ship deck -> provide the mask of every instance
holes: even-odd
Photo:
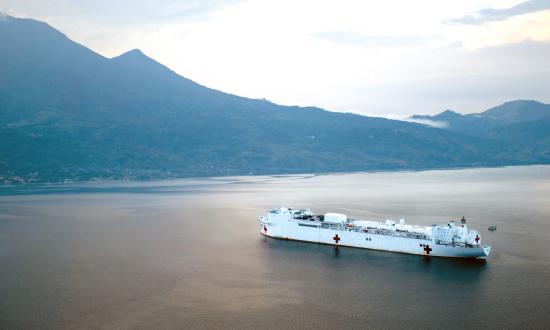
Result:
[[[356,221],[364,221],[362,220],[348,218],[348,224],[336,224],[324,222],[324,215],[318,215],[296,214],[293,218],[299,226],[343,231],[347,231],[375,235],[396,237],[410,239],[432,241],[432,237],[430,235],[408,232],[409,231],[392,230],[360,225],[355,225]],[[450,243],[434,242],[434,244],[445,246],[460,247],[475,247],[464,243]],[[383,222],[376,222],[378,224],[383,226]]]

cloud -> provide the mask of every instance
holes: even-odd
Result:
[[[447,128],[449,125],[449,123],[445,121],[440,121],[430,120],[430,119],[406,117],[402,115],[394,114],[375,114],[367,113],[360,111],[353,111],[365,116],[372,117],[383,118],[387,119],[407,122],[420,124],[436,128]]]
[[[76,19],[80,23],[104,25],[121,27],[126,26],[136,27],[145,24],[157,25],[161,22],[165,23],[197,21],[208,19],[210,15],[229,6],[238,4],[241,0],[188,0],[184,1],[178,0],[120,0],[116,1],[108,0],[83,1],[65,0],[51,0],[46,2],[42,0],[1,0],[0,8],[14,16],[31,17],[36,19],[61,20],[67,20]]]
[[[550,1],[546,0],[531,0],[522,2],[510,8],[500,9],[489,8],[480,10],[472,14],[457,18],[450,19],[442,21],[445,24],[454,24],[479,25],[493,21],[502,21],[514,16],[536,12],[550,9]]]
[[[171,6],[165,7],[169,10],[165,9],[162,13],[164,17],[160,18],[202,18],[214,12],[222,9],[228,6],[234,5],[240,2],[240,0],[190,0],[186,1],[171,1]]]
[[[406,118],[400,120],[413,123],[416,123],[436,128],[446,128],[449,126],[448,122],[444,121],[436,121],[428,119],[424,119],[410,118]]]
[[[340,44],[358,46],[389,47],[406,47],[422,45],[426,44],[433,40],[440,39],[442,38],[438,36],[430,36],[413,34],[401,35],[368,35],[349,30],[335,30],[333,31],[319,32],[312,34],[315,37],[321,38],[326,40]]]

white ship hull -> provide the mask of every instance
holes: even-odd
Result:
[[[329,226],[316,222],[291,219],[284,221],[270,221],[269,217],[260,217],[260,233],[268,237],[341,246],[379,250],[412,254],[443,257],[472,258],[484,258],[488,256],[491,250],[491,246],[460,244],[443,244],[428,236],[418,238],[404,237],[365,231],[353,227],[339,226],[341,228],[325,228]]]

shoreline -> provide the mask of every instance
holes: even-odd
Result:
[[[389,174],[396,173],[415,173],[437,171],[458,171],[471,170],[516,168],[539,167],[543,167],[550,166],[550,164],[527,164],[525,165],[482,166],[476,167],[455,167],[412,169],[377,170],[355,171],[349,171],[343,172],[339,171],[331,172],[320,172],[306,173],[308,172],[294,173],[260,174],[216,176],[197,176],[173,178],[143,179],[108,179],[86,180],[68,180],[56,182],[34,182],[15,184],[0,184],[0,195],[4,195],[2,190],[12,188],[41,187],[57,187],[84,186],[89,186],[110,184],[113,188],[120,187],[124,187],[128,188],[145,186],[153,184],[176,185],[186,182],[190,182],[194,180],[199,180],[205,182],[210,181],[214,183],[221,183],[224,181],[235,181],[229,183],[242,182],[241,178],[252,179],[256,178],[265,180],[246,180],[250,182],[281,178],[291,178],[295,177],[302,178],[308,178],[331,175],[336,176],[340,175],[361,174],[370,174],[385,173]]]

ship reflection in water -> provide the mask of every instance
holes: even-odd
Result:
[[[436,258],[425,255],[421,256],[402,253],[357,248],[342,246],[333,246],[321,244],[315,244],[310,248],[311,243],[280,239],[274,240],[267,237],[263,237],[264,248],[270,250],[266,252],[266,257],[273,261],[276,268],[278,261],[272,252],[275,251],[285,256],[292,255],[297,258],[326,258],[332,256],[353,264],[345,267],[348,271],[350,267],[358,267],[357,271],[362,272],[372,272],[374,267],[404,267],[397,270],[402,274],[405,279],[408,276],[418,276],[417,272],[432,271],[439,275],[443,275],[460,280],[466,280],[470,281],[479,277],[490,263],[490,259],[450,258]],[[327,271],[330,271],[331,265]]]
[[[307,176],[249,177],[214,179],[198,179],[136,183],[103,182],[78,185],[6,187],[0,188],[0,328],[237,328],[242,329],[329,328],[536,328],[550,323],[550,254],[547,247],[550,233],[550,166],[486,169]],[[352,215],[358,219],[406,218],[408,222],[428,226],[465,215],[469,224],[483,235],[483,243],[494,247],[487,260],[444,258],[316,244],[267,238],[259,233],[257,216],[278,203],[312,208],[321,213],[334,212]],[[489,226],[497,226],[499,231],[488,231]]]

